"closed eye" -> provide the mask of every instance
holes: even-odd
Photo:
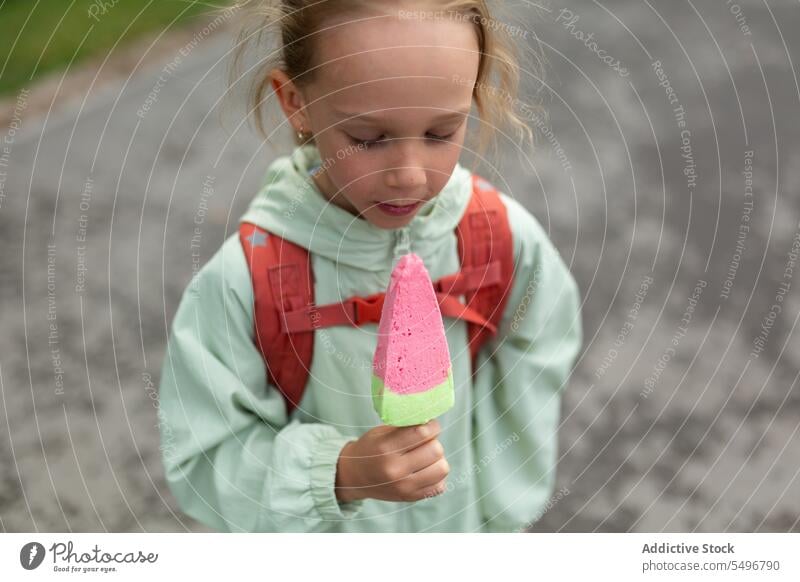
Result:
[[[361,140],[352,136],[347,135],[354,144],[362,147],[369,148],[381,145],[386,142],[385,141],[382,136],[374,140]]]
[[[428,133],[428,139],[437,142],[446,142],[454,137],[456,132],[443,136],[432,134]]]
[[[367,148],[370,148],[383,145],[389,141],[383,136],[373,140],[363,140],[347,135],[354,144]],[[434,143],[445,143],[452,139],[456,134],[458,132],[453,132],[445,136],[430,133],[426,134],[426,139]]]

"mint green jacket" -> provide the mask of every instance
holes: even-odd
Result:
[[[422,501],[401,503],[370,499],[339,504],[334,493],[336,462],[343,446],[380,423],[371,401],[370,382],[377,325],[317,329],[310,375],[300,407],[288,416],[281,395],[268,383],[264,362],[254,343],[253,295],[249,271],[237,234],[232,234],[186,288],[173,322],[161,376],[159,414],[162,456],[168,484],[183,512],[216,530],[275,532],[514,532],[530,526],[541,514],[554,490],[561,395],[582,344],[579,290],[568,269],[536,219],[516,201],[502,193],[512,227],[516,265],[515,281],[497,337],[487,342],[478,356],[477,374],[472,378],[465,322],[445,319],[455,385],[455,406],[439,418],[442,428],[440,439],[450,466],[445,493]],[[422,257],[433,280],[460,270],[455,228],[471,196],[471,173],[458,164],[446,186],[404,229],[382,230],[325,201],[307,174],[322,162],[314,145],[305,145],[271,163],[264,186],[242,218],[310,250],[318,305],[386,290],[395,258],[412,251]]]

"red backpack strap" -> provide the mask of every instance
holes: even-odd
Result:
[[[445,291],[450,284],[452,294],[453,288],[463,290],[467,307],[485,318],[486,324],[468,322],[468,339],[474,368],[477,353],[489,338],[497,333],[513,285],[514,273],[514,257],[513,240],[507,210],[498,192],[489,182],[477,175],[473,175],[473,193],[468,207],[457,228],[458,247],[462,267],[461,272],[448,278],[440,280],[440,290]]]
[[[313,303],[313,288],[309,253],[303,248],[249,223],[243,222],[240,226],[239,235],[249,267],[253,286],[255,342],[265,361],[269,380],[282,394],[287,404],[287,413],[291,413],[300,403],[310,371],[314,334],[313,330],[288,333],[285,318],[285,314],[304,308]]]

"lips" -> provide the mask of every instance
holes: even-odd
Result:
[[[400,203],[396,202],[376,202],[377,204],[386,206],[390,206],[396,208],[406,208],[411,206],[415,206],[421,203],[421,200],[412,200],[412,201]]]
[[[408,204],[380,203],[381,202],[376,203],[376,207],[383,212],[391,216],[405,216],[412,213],[423,204],[421,200],[417,202]]]

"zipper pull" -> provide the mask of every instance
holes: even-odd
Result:
[[[393,261],[392,270],[402,256],[411,253],[411,241],[409,233],[410,227],[406,226],[396,231],[395,236],[395,241]]]

